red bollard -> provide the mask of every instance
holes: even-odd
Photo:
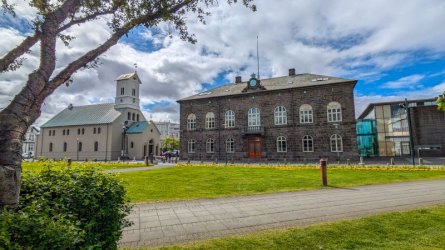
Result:
[[[320,163],[321,171],[322,182],[323,186],[327,186],[328,185],[327,182],[327,160],[323,159],[320,159]]]

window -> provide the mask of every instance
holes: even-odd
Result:
[[[205,125],[206,129],[214,129],[215,127],[215,116],[213,112],[210,112],[206,114]]]
[[[93,134],[96,134],[96,128],[93,128]]]
[[[69,135],[70,130],[68,128],[66,131],[66,135]]]
[[[64,142],[63,147],[63,152],[67,152],[67,144],[68,143]]]
[[[303,104],[300,108],[300,123],[313,123],[313,111],[311,106],[307,104]]]
[[[206,152],[209,153],[214,153],[214,140],[210,138],[210,140],[209,138],[206,142]]]
[[[127,120],[131,120],[131,113],[129,111],[127,115]]]
[[[137,114],[136,119],[139,123],[139,114]]]
[[[331,152],[343,152],[342,141],[341,135],[335,134],[330,137]]]
[[[52,152],[53,150],[53,144],[51,141],[49,144],[49,152]]]
[[[136,96],[136,89],[133,88],[132,91],[132,96]]]
[[[84,134],[85,130],[86,129],[82,128],[82,136]]]
[[[135,121],[135,113],[132,113],[132,121]]]
[[[83,147],[82,142],[78,142],[78,151],[81,152],[82,150],[82,145]]]
[[[260,110],[257,108],[250,108],[248,112],[248,125],[249,127],[254,126],[260,126]]]
[[[55,136],[55,130],[53,130],[53,134],[51,135]]]
[[[189,114],[187,118],[187,129],[190,130],[195,130],[196,128],[196,118],[195,114]]]
[[[125,89],[123,88],[119,89],[121,90],[121,95],[124,95],[125,93]]]
[[[134,104],[136,101],[136,99],[134,98],[132,100]]]
[[[51,130],[47,131],[49,132],[49,136],[53,135],[52,134],[52,131]]]
[[[313,142],[313,138],[311,136],[305,135],[307,136],[304,136],[302,141],[303,145],[303,152],[312,152],[314,151]]]
[[[277,125],[286,125],[287,123],[287,114],[286,110],[283,106],[279,106],[275,108],[274,113],[274,124]]]
[[[192,139],[188,141],[188,153],[195,153],[195,140]]]
[[[80,135],[80,130],[81,132],[80,127],[77,132],[78,135]]]
[[[131,149],[132,148],[134,148],[134,143],[132,141],[130,144]]]
[[[94,141],[94,151],[97,152],[98,151],[98,147],[99,147],[97,140],[95,143]]]
[[[286,138],[284,136],[280,136],[278,137],[277,138],[277,152],[287,152],[287,147]]]
[[[328,122],[338,122],[342,121],[341,106],[338,102],[330,102],[327,107],[327,110]]]
[[[230,128],[235,127],[235,115],[234,111],[230,110],[225,113],[225,128]]]
[[[98,134],[102,133],[101,132],[101,128],[99,126],[98,130]]]
[[[65,134],[65,128],[62,133],[64,136]]]
[[[232,138],[228,139],[226,141],[226,152],[229,153],[234,153],[235,151],[235,147],[234,149],[235,144],[234,143],[234,139]]]

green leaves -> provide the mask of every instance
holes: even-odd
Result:
[[[444,111],[445,113],[445,90],[443,94],[444,95],[442,95],[437,99],[438,109]]]
[[[44,170],[38,173],[24,173],[21,198],[18,209],[14,211],[6,211],[0,215],[0,245],[4,245],[10,248],[64,249],[81,248],[93,248],[116,249],[118,240],[121,236],[123,228],[131,223],[124,218],[129,214],[131,207],[125,203],[125,190],[119,181],[112,175],[99,173],[93,170],[61,168],[57,170]]]

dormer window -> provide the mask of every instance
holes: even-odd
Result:
[[[125,94],[125,90],[122,86],[121,91],[121,95],[124,95]]]

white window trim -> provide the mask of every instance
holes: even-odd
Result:
[[[330,102],[327,106],[327,118],[328,122],[341,122],[342,120],[342,108],[340,103],[336,102]],[[334,118],[335,116],[335,120]]]
[[[226,140],[226,153],[234,153],[235,151],[235,140],[232,138],[230,138]],[[228,143],[233,144],[233,149],[232,151],[232,147],[228,145],[230,144]]]
[[[251,127],[261,126],[261,113],[259,108],[253,107],[255,108],[250,108],[248,111],[248,126]],[[255,113],[251,112],[251,111],[255,110],[256,111]]]
[[[192,130],[196,130],[196,115],[195,115],[192,113],[187,116],[187,130],[192,131]]]
[[[282,136],[278,136],[276,140],[277,150],[278,153],[286,153],[287,151],[287,141],[286,137]],[[283,145],[280,145],[280,142],[285,142],[285,147],[283,151],[282,148],[279,147]],[[278,140],[282,138],[285,140]]]
[[[206,144],[206,153],[214,153],[215,151],[215,142],[214,140],[210,138],[211,139],[207,139]]]
[[[216,127],[216,123],[215,116],[213,112],[210,112],[206,114],[205,123],[205,128],[208,129],[215,129]]]
[[[229,111],[226,111],[225,116],[225,128],[234,128],[235,126],[235,112],[231,110],[227,110]]]
[[[188,145],[187,150],[188,148],[188,153],[195,153],[196,151],[196,141],[192,139],[190,141],[189,139],[187,143]],[[193,144],[193,150],[190,149],[192,149],[191,145]]]
[[[313,109],[311,105],[307,104],[302,104],[304,105],[301,105],[299,110],[300,116],[300,123],[303,124],[312,124],[314,121],[313,113]],[[307,119],[309,121],[306,121],[306,117]]]
[[[285,107],[283,106],[279,106],[274,109],[274,125],[287,125],[287,111]]]
[[[331,152],[343,152],[343,147],[342,138],[341,136],[337,134],[333,134],[330,138],[330,144]],[[334,150],[332,142],[335,141],[335,150]],[[340,142],[339,144],[337,143]]]
[[[305,135],[302,140],[302,151],[305,152],[314,152],[314,141],[312,136],[306,135]],[[311,150],[305,150],[305,140],[306,142],[311,141],[311,146],[312,144]]]

